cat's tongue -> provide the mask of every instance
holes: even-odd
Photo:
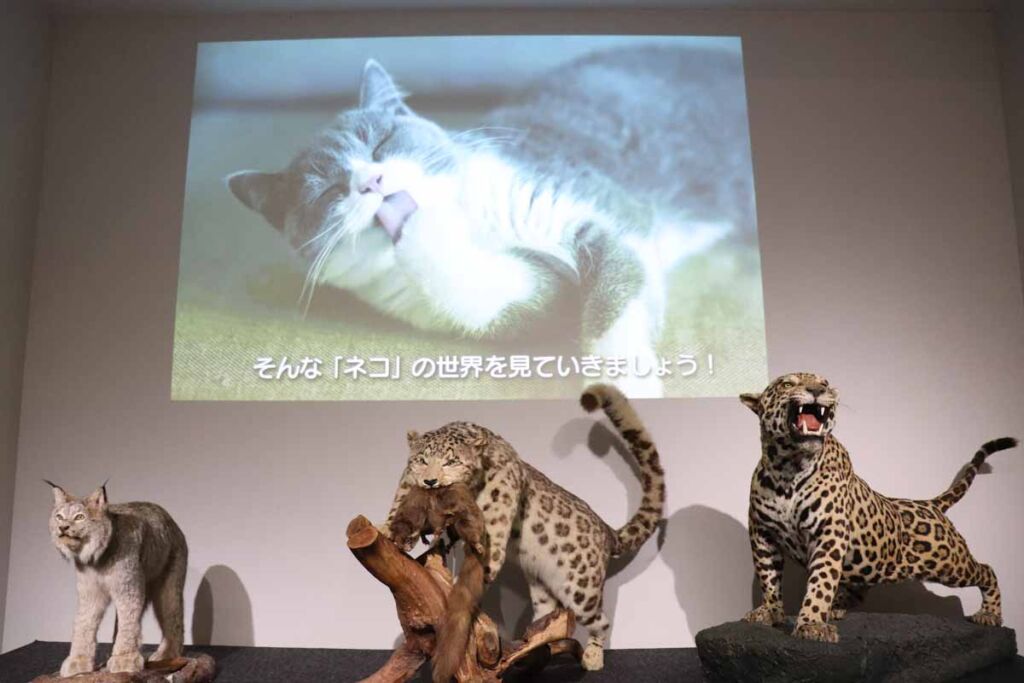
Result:
[[[375,214],[378,222],[389,235],[393,243],[397,243],[401,237],[402,229],[406,221],[417,209],[418,205],[408,192],[400,191],[386,196]]]

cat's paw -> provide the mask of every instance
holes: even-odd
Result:
[[[771,626],[781,623],[785,620],[785,616],[781,607],[773,607],[763,604],[744,615],[742,620],[748,623],[753,623]]]
[[[60,672],[60,677],[68,677],[83,673],[92,673],[95,669],[95,664],[93,659],[83,656],[68,656],[61,665]]]
[[[792,635],[797,638],[822,642],[834,643],[838,643],[839,637],[837,628],[833,624],[818,622],[799,624],[794,630]]]
[[[603,646],[593,643],[588,643],[583,653],[581,660],[581,664],[584,669],[588,671],[597,671],[602,669],[604,665],[603,654]]]
[[[987,611],[980,610],[968,618],[970,621],[976,624],[988,626],[1002,626],[1003,621],[1001,616]]]
[[[131,654],[117,655],[111,656],[107,663],[107,670],[111,673],[132,673],[144,670],[145,663],[141,654],[136,652]]]

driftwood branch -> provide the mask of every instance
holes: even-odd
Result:
[[[436,643],[436,630],[444,618],[447,598],[453,581],[441,555],[430,551],[417,561],[403,552],[389,539],[385,537],[362,515],[348,525],[348,547],[363,566],[392,592],[405,639],[382,668],[366,679],[362,683],[399,683],[411,679],[422,664],[432,656]],[[526,664],[542,665],[555,654],[569,653],[579,658],[580,644],[571,638],[576,625],[573,614],[566,610],[557,610],[527,627],[522,640],[502,644],[495,622],[482,612],[477,615],[465,657],[456,675],[457,683],[496,683],[510,667]]]

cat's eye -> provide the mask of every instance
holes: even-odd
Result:
[[[790,389],[796,386],[794,382],[787,380],[782,383],[783,388],[788,389]]]
[[[415,460],[416,463],[421,465],[425,465],[428,463],[427,462],[426,458],[422,456],[418,456]]]
[[[381,139],[377,144],[372,151],[371,156],[374,161],[379,161],[381,156],[381,152],[384,145],[392,138],[394,130],[391,130],[385,135]]]
[[[85,519],[85,515],[81,513],[79,513],[74,517],[74,521],[77,522],[83,521]]]
[[[449,458],[444,461],[443,465],[446,466],[454,466],[460,463],[459,462],[458,460],[454,458]]]
[[[57,513],[55,516],[58,521],[63,521],[65,520],[65,516],[61,513]]]

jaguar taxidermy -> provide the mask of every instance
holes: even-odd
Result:
[[[838,642],[838,632],[831,620],[843,618],[848,608],[858,603],[870,585],[912,579],[930,581],[953,587],[977,586],[983,594],[981,609],[969,618],[977,624],[1001,625],[1002,617],[999,587],[992,567],[978,562],[945,513],[964,496],[987,456],[1018,445],[1014,438],[1001,438],[985,443],[946,491],[931,500],[892,499],[876,492],[854,473],[847,451],[832,434],[839,396],[826,379],[811,373],[795,373],[779,377],[760,394],[742,394],[741,401],[760,417],[762,454],[751,481],[749,527],[753,558],[764,602],[745,616],[747,622],[775,625],[785,620],[780,596],[784,552],[809,569],[807,588],[792,635],[811,640]]]
[[[441,488],[464,482],[473,490],[483,515],[488,541],[486,579],[492,582],[503,565],[510,539],[518,537],[517,559],[527,577],[535,620],[561,607],[571,610],[590,634],[583,655],[582,665],[589,670],[602,669],[605,638],[610,624],[603,610],[603,591],[609,559],[636,551],[652,534],[662,518],[664,502],[664,475],[654,443],[623,393],[608,385],[593,385],[583,392],[581,403],[588,412],[602,408],[629,445],[638,466],[643,492],[640,508],[622,529],[613,530],[586,503],[522,460],[510,443],[490,430],[469,422],[452,422],[425,434],[409,433],[410,457],[383,531],[391,535],[396,513],[413,488]]]

